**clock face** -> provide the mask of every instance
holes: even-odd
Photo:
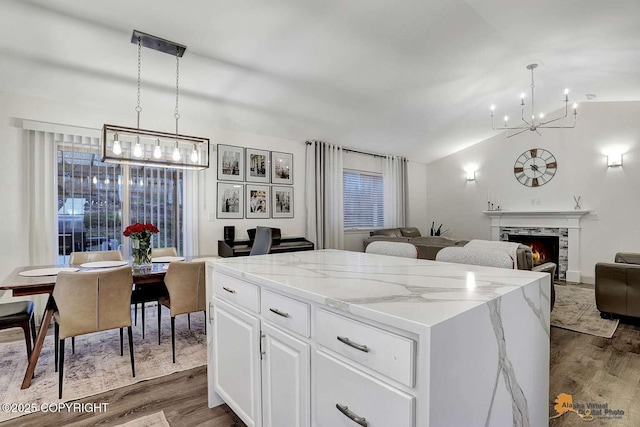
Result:
[[[550,181],[556,173],[557,167],[557,162],[554,156],[546,150],[538,148],[533,148],[522,153],[516,160],[514,167],[514,174],[517,180],[523,185],[530,187],[538,187],[543,185]]]

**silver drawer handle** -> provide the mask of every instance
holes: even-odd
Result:
[[[280,310],[274,308],[270,308],[269,310],[274,313],[280,316],[287,318],[291,317],[290,316],[288,313],[280,311]]]
[[[337,339],[341,342],[358,350],[368,353],[370,350],[367,345],[363,345],[355,343],[352,341],[347,337],[345,337],[337,336]]]
[[[237,292],[234,290],[223,286],[223,290],[227,291],[227,292],[235,294]]]
[[[369,424],[365,417],[362,417],[358,416],[350,410],[349,410],[348,406],[337,403],[336,408],[343,414],[356,423],[364,427],[367,427]]]

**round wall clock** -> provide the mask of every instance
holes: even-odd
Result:
[[[555,174],[557,169],[557,162],[553,154],[544,149],[534,148],[523,152],[516,160],[514,167],[514,174],[517,180],[523,185],[530,187],[537,187],[545,184],[551,180]]]

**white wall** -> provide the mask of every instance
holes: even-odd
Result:
[[[428,232],[427,222],[426,199],[426,165],[419,163],[408,161],[407,166],[408,195],[407,208],[407,226],[411,226],[418,227],[423,235]],[[344,154],[344,168],[382,174],[382,159],[377,157],[350,152]],[[344,240],[345,250],[358,251],[363,252],[363,239],[369,237],[369,230],[346,230]]]
[[[100,129],[104,123],[131,125],[134,118],[133,109],[118,111],[92,106],[79,106],[20,95],[0,93],[0,178],[3,184],[0,188],[0,199],[3,205],[0,226],[0,280],[7,276],[16,266],[28,265],[28,217],[26,193],[27,184],[26,167],[27,160],[22,149],[22,129],[14,126],[14,118],[34,120]],[[216,155],[214,147],[211,154],[211,168],[201,173],[201,196],[199,214],[200,236],[200,254],[217,254],[217,240],[223,239],[223,226],[236,225],[236,238],[247,238],[246,229],[261,225],[280,227],[284,236],[303,236],[305,224],[304,195],[304,174],[305,146],[303,142],[216,128],[201,120],[181,120],[183,133],[209,137],[213,145],[218,143],[294,153],[294,218],[288,219],[242,220],[225,220],[215,219],[216,171]],[[162,115],[149,112],[143,116],[146,127],[166,130],[171,121]]]
[[[507,139],[501,134],[453,155],[427,165],[427,190],[428,222],[444,223],[443,229],[450,229],[449,236],[465,239],[490,239],[490,220],[481,212],[487,209],[487,195],[490,190],[500,200],[501,208],[508,210],[535,210],[574,209],[573,195],[582,197],[582,208],[597,213],[597,218],[583,217],[581,233],[581,273],[583,281],[593,282],[595,263],[600,262],[612,262],[617,251],[640,251],[640,228],[638,221],[640,208],[640,102],[619,103],[581,103],[576,129],[553,129],[541,130],[542,136],[529,132]],[[513,174],[515,159],[529,148],[543,148],[554,154],[558,162],[557,174],[546,185],[536,188],[526,187],[517,182]],[[616,147],[625,151],[623,168],[607,168],[605,152]],[[477,165],[476,181],[466,182],[464,168],[471,164]]]

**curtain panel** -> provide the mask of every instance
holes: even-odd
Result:
[[[316,249],[344,249],[343,177],[343,150],[340,146],[318,141],[308,141],[306,147],[305,205],[306,215],[306,224],[305,237],[316,245]]]
[[[386,228],[406,227],[407,184],[407,162],[406,158],[399,156],[386,156],[383,160],[383,176],[384,190],[383,194],[384,206],[384,224]]]

